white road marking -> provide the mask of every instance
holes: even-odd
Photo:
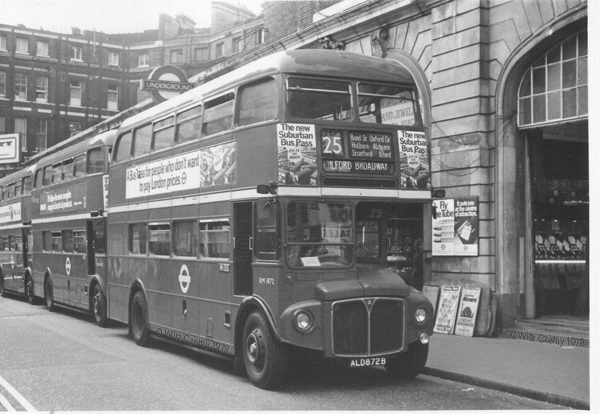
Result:
[[[19,392],[2,377],[0,375],[0,386],[10,393],[26,411],[37,411]],[[9,410],[10,404],[8,404],[7,410]],[[5,402],[8,403],[8,401]],[[14,407],[13,410],[14,412]]]

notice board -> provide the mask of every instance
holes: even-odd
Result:
[[[473,335],[480,297],[481,292],[481,288],[477,287],[463,287],[459,307],[455,330],[455,335],[467,336],[471,337]]]
[[[440,296],[437,314],[434,329],[435,333],[453,334],[455,325],[457,311],[459,302],[461,286],[443,285],[441,288]]]

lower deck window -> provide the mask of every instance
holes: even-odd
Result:
[[[131,224],[129,227],[129,252],[132,254],[146,254],[147,250],[147,225],[144,223],[138,223],[136,224]]]
[[[223,221],[209,222],[200,222],[199,239],[200,257],[205,258],[229,258],[231,247],[229,240],[230,238],[230,227],[228,219]]]
[[[148,247],[150,254],[164,256],[169,256],[171,253],[171,231],[170,224],[166,223],[159,224],[150,224],[148,227],[149,232]]]
[[[86,234],[85,230],[74,230],[73,233],[73,248],[75,252],[80,253],[85,253],[86,251]]]

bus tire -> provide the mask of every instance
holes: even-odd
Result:
[[[247,375],[252,383],[256,386],[263,389],[273,389],[280,385],[287,371],[289,357],[287,348],[276,340],[264,315],[258,311],[254,311],[248,318],[245,323],[243,339],[243,357]]]
[[[389,359],[385,365],[386,371],[393,376],[400,378],[414,378],[422,372],[425,366],[428,356],[429,344],[422,344],[419,340],[409,345],[408,349],[406,352],[399,354],[393,359]]]
[[[150,332],[148,325],[148,313],[146,300],[143,292],[140,290],[135,293],[132,299],[130,309],[130,334],[138,346],[146,346],[149,344]]]
[[[96,283],[94,286],[92,296],[92,302],[91,311],[93,315],[95,321],[98,326],[103,327],[107,326],[107,309],[106,298],[103,292],[99,283]]]
[[[50,277],[49,276],[45,278],[44,285],[44,297],[46,306],[51,313],[55,310],[55,302],[53,296],[53,285]]]
[[[33,281],[30,275],[26,275],[25,280],[25,293],[27,297],[29,303],[33,305],[36,303],[36,299],[34,293],[34,288]]]

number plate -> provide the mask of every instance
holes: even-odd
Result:
[[[386,364],[386,358],[376,357],[372,358],[359,358],[350,360],[349,365],[351,367],[356,367],[377,366],[382,366]]]

